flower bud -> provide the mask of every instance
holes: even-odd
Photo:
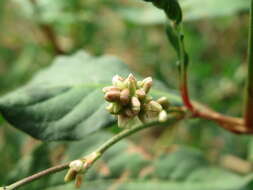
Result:
[[[129,89],[123,89],[120,94],[120,102],[124,105],[128,104],[130,100],[130,94]]]
[[[142,100],[145,98],[146,94],[144,90],[142,89],[138,89],[137,91],[136,89],[136,94],[139,99]]]
[[[144,83],[143,81],[137,81],[137,88],[142,88]]]
[[[105,94],[106,92],[115,90],[116,91],[120,91],[120,89],[118,87],[114,86],[107,86],[109,87],[104,87],[102,90]]]
[[[144,79],[143,82],[143,88],[146,93],[148,93],[150,89],[152,86],[153,82],[151,77],[148,77]]]
[[[129,75],[125,81],[126,84],[129,90],[130,94],[130,96],[136,95],[135,94],[136,89],[137,85],[137,82],[135,78],[132,74],[129,74]]]
[[[77,172],[80,172],[82,170],[83,166],[83,162],[80,160],[76,160],[72,161],[69,165],[69,167]]]
[[[170,104],[167,98],[166,97],[162,97],[158,99],[157,102],[162,105],[162,106],[164,109],[168,109],[170,105]]]
[[[163,110],[159,113],[158,120],[159,122],[163,122],[167,121],[168,117],[168,115],[166,111],[164,110]]]
[[[120,98],[120,91],[116,90],[114,90],[110,91],[106,92],[106,93],[104,97],[107,101],[112,102],[118,101]]]
[[[67,172],[67,173],[64,178],[64,181],[67,182],[73,181],[75,179],[78,172],[77,173],[74,169],[70,168]]]
[[[145,97],[145,103],[148,103],[154,99],[150,96],[148,95],[147,95]]]
[[[152,100],[147,104],[146,108],[148,111],[159,112],[163,110],[162,106],[158,103],[155,101]]]
[[[124,87],[124,79],[118,75],[115,75],[112,80],[112,84],[117,87],[121,89],[125,88]]]
[[[131,98],[131,102],[132,108],[131,108],[134,113],[137,114],[140,112],[141,104],[138,98],[134,96],[134,97]]]
[[[112,114],[118,114],[120,111],[122,107],[119,103],[111,103],[105,108]]]

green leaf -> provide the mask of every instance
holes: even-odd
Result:
[[[183,17],[181,8],[177,0],[169,0],[169,1],[165,0],[165,2],[167,1],[168,3],[167,2],[167,7],[164,8],[164,10],[168,18],[172,20],[178,24],[182,21],[182,17]]]
[[[249,9],[249,0],[237,1],[239,0],[182,0],[184,1],[179,1],[182,8],[183,16],[183,21],[192,21],[205,18],[210,18],[228,16],[238,13],[240,11]],[[132,23],[145,25],[164,24],[166,21],[166,17],[165,13],[161,10],[156,8],[151,4],[141,2],[137,2],[141,5],[138,8],[134,7],[127,7],[118,9],[118,14],[122,16],[127,21]],[[135,0],[132,1],[137,4]]]
[[[180,6],[177,0],[143,0],[146,1],[151,2],[157,7],[161,9],[166,13],[167,17],[178,24],[182,21],[182,11]]]
[[[169,24],[167,24],[166,27],[166,33],[169,40],[171,44],[179,56],[180,52],[180,47],[178,37],[179,34],[177,34],[174,28]]]
[[[115,118],[108,113],[105,108],[107,104],[104,100],[102,90],[104,86],[111,85],[111,79],[116,74],[127,76],[130,72],[126,65],[115,57],[108,56],[96,57],[91,56],[84,52],[80,52],[70,56],[61,56],[54,61],[53,65],[40,72],[25,86],[1,98],[0,99],[0,111],[6,120],[14,126],[36,138],[49,141],[56,140],[69,140],[80,139],[93,132],[94,132],[115,122]],[[180,99],[175,95],[168,93],[164,93],[167,89],[163,88],[158,82],[156,86],[164,89],[164,92],[153,90],[154,97],[167,96],[172,102],[180,104]]]
[[[207,183],[197,182],[178,182],[156,181],[139,181],[127,182],[121,183],[113,188],[116,190],[137,190],[141,189],[150,190],[171,190],[169,189],[176,190],[251,190],[248,188],[244,188],[248,181],[247,178],[241,179],[239,178],[235,181],[225,181],[221,179],[216,179],[216,181],[215,182],[211,181]],[[102,182],[104,181],[96,181],[82,186],[81,190],[95,190],[93,189],[102,190],[106,190],[111,187],[112,181]],[[55,187],[46,189],[47,190],[72,190],[76,189],[70,184],[68,185]]]
[[[5,118],[13,125],[34,137],[45,140],[75,139],[79,139],[90,133],[108,125],[114,121],[113,117],[109,115],[105,109],[106,104],[103,98],[103,94],[101,90],[104,86],[109,84],[113,75],[120,74],[126,76],[129,72],[126,65],[114,57],[106,56],[96,58],[84,52],[80,52],[70,56],[63,56],[56,59],[52,66],[38,73],[28,84],[12,93],[8,94],[0,99],[0,111]]]
[[[185,180],[189,175],[190,174],[197,169],[202,167],[208,164],[206,160],[203,157],[202,153],[196,150],[183,148],[170,155],[165,155],[155,162],[155,166],[156,170],[155,171],[155,175],[160,179],[164,180],[168,179],[173,180]]]

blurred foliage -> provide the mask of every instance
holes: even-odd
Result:
[[[164,17],[159,10],[136,0],[127,1],[123,0],[114,1],[110,0],[53,0],[0,0],[0,7],[0,93],[3,95],[28,81],[35,72],[51,64],[53,59],[60,53],[71,54],[79,50],[84,49],[94,55],[111,54],[115,55],[128,64],[131,69],[143,76],[151,75],[162,81],[171,89],[177,89],[176,55],[167,41],[164,31]],[[253,188],[252,174],[253,148],[252,137],[235,135],[221,129],[211,122],[196,119],[180,123],[171,129],[158,128],[142,132],[114,146],[90,172],[84,184],[84,189],[139,189],[171,189],[232,190],[247,190]],[[247,9],[249,0],[204,0],[181,0],[185,16],[184,28],[186,44],[190,57],[190,89],[193,98],[223,113],[241,117],[242,109],[243,86],[246,70],[245,64],[247,43],[248,16]],[[0,177],[0,184],[7,184],[45,168],[63,161],[74,159],[91,151],[111,136],[108,132],[97,133],[79,142],[42,143],[9,126],[0,116],[0,162],[1,166]],[[43,179],[22,189],[44,189],[50,186],[54,189],[71,189],[73,184],[62,186],[63,172],[51,177]],[[128,144],[135,145],[134,149],[126,148]]]

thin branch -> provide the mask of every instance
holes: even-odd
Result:
[[[193,113],[194,114],[195,113],[195,109],[193,104],[190,99],[188,87],[188,70],[189,60],[188,55],[185,49],[184,39],[184,35],[182,33],[182,28],[181,24],[172,23],[172,26],[176,34],[178,43],[178,48],[177,50],[179,62],[178,66],[179,70],[179,88],[181,96],[182,101],[187,109]]]
[[[250,17],[249,35],[248,54],[248,75],[246,87],[246,93],[245,110],[244,117],[246,126],[253,131],[253,0],[251,0]]]
[[[50,25],[46,24],[39,24],[39,26],[41,30],[50,43],[54,50],[56,54],[61,55],[61,54],[65,54],[65,52],[61,47],[59,44],[57,37],[53,29]]]
[[[65,54],[65,52],[61,47],[57,38],[57,36],[54,31],[52,27],[48,24],[43,23],[39,23],[38,25],[42,33],[44,34],[48,41],[50,43],[56,54]],[[40,17],[40,10],[37,4],[37,0],[30,0],[31,4],[32,4],[34,9],[35,15],[37,18],[38,20]]]
[[[10,190],[17,189],[17,188],[29,183],[30,183],[40,178],[51,174],[56,173],[60,171],[64,170],[68,168],[69,163],[65,163],[65,164],[58,165],[47,169],[33,175],[16,182],[8,186],[2,188],[5,190]]]
[[[102,154],[112,146],[124,138],[129,136],[143,129],[149,128],[155,126],[165,126],[179,121],[183,119],[185,114],[181,114],[177,113],[172,116],[168,121],[163,123],[157,122],[153,122],[139,126],[134,127],[130,129],[126,129],[116,135],[107,141],[103,144],[96,150],[91,154],[95,153]],[[47,169],[28,177],[14,183],[8,186],[2,187],[0,187],[0,190],[13,190],[32,182],[41,178],[48,175],[59,172],[65,170],[69,168],[69,164],[70,162],[63,164]],[[91,163],[94,164],[94,163],[95,162]]]
[[[238,134],[252,134],[252,131],[247,128],[244,124],[244,120],[242,118],[238,118],[224,115],[211,109],[196,102],[193,102],[195,110],[195,112],[193,115],[193,117],[198,118],[200,118],[216,122],[218,125],[231,132]]]
[[[206,119],[206,120],[210,120],[215,122],[225,129],[238,134],[245,134],[252,133],[245,125],[243,119],[226,116],[211,109],[201,105],[201,104],[191,101],[189,93],[188,84],[188,68],[189,60],[188,55],[185,49],[184,41],[184,37],[181,30],[181,24],[178,24],[180,25],[174,23],[172,26],[177,37],[177,45],[175,49],[177,50],[179,62],[179,74],[180,78],[179,83],[179,87],[182,101],[186,109],[190,111],[192,115],[192,117]],[[253,112],[253,104],[251,108]],[[252,120],[253,121],[253,117],[250,117]],[[170,36],[167,35],[169,38],[170,40]],[[253,77],[251,81],[253,82]],[[253,95],[253,90],[252,92],[252,97]],[[253,57],[252,60],[253,62]]]

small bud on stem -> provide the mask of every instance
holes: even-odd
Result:
[[[158,118],[159,123],[160,122],[164,122],[167,121],[168,117],[168,115],[166,111],[164,110],[160,112]]]

